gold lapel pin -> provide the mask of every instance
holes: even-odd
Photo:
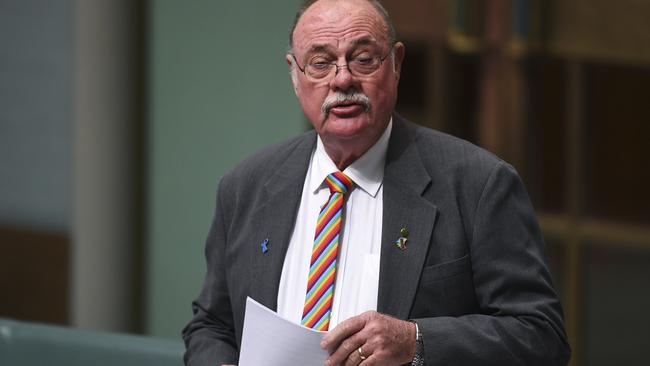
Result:
[[[409,232],[407,228],[401,228],[400,231],[400,237],[396,240],[395,245],[398,248],[403,251],[407,249],[407,244],[408,240]]]

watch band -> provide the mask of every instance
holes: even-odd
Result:
[[[425,366],[424,359],[424,347],[421,333],[418,325],[416,321],[409,320],[414,323],[416,327],[416,350],[415,355],[410,365],[413,366]]]

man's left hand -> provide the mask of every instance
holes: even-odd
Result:
[[[416,331],[415,324],[372,311],[368,311],[360,315],[348,319],[340,323],[324,337],[321,343],[321,347],[330,351],[330,356],[326,361],[326,366],[343,365],[359,365],[361,362],[363,366],[382,365],[401,365],[410,363],[416,352]]]

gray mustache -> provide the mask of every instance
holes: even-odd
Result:
[[[328,96],[323,103],[321,107],[321,112],[326,115],[328,114],[332,107],[338,104],[347,102],[352,103],[360,104],[364,107],[364,111],[367,112],[370,110],[370,101],[369,97],[364,94],[359,92],[347,93],[340,92],[336,92],[336,93]]]

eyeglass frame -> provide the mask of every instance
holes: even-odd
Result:
[[[379,64],[377,68],[368,74],[364,74],[358,75],[355,73],[353,73],[349,66],[349,60],[346,64],[339,65],[334,61],[327,63],[328,64],[336,67],[336,70],[333,76],[328,78],[328,76],[318,79],[310,76],[306,73],[306,69],[310,64],[306,64],[302,69],[294,53],[291,54],[299,70],[310,80],[318,82],[319,81],[331,80],[338,75],[339,69],[343,67],[347,68],[349,73],[356,77],[362,76],[361,77],[373,75],[376,71],[380,69],[384,61],[393,53],[395,45],[398,42],[394,42],[389,50],[385,56],[379,58]],[[376,58],[379,56],[374,56],[371,58]]]

